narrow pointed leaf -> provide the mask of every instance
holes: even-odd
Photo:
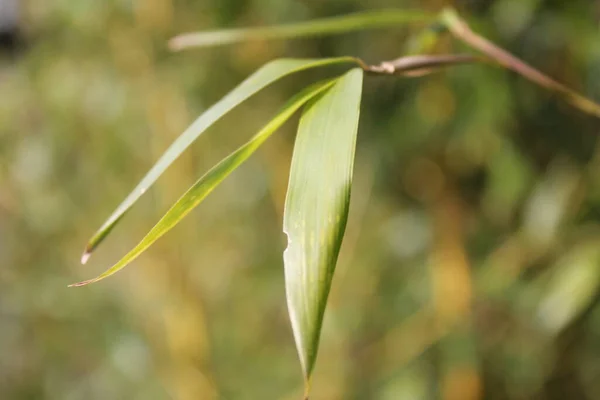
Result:
[[[545,330],[551,334],[558,334],[566,328],[587,309],[596,298],[600,284],[600,271],[598,267],[600,260],[600,250],[598,237],[593,237],[578,244],[561,258],[557,262],[550,272],[550,278],[546,288],[546,292],[542,295],[536,314],[537,320]]]
[[[83,286],[103,279],[115,273],[127,265],[142,253],[159,238],[172,228],[206,197],[220,183],[232,172],[254,153],[264,142],[273,133],[286,121],[304,104],[312,98],[326,90],[334,84],[335,80],[328,81],[315,84],[307,88],[291,99],[269,123],[246,143],[221,161],[203,176],[180,198],[162,218],[142,240],[141,242],[112,267],[96,278],[71,285],[72,286]]]
[[[363,70],[353,69],[347,73],[329,90],[309,103],[301,118],[292,161],[289,184],[285,205],[284,230],[288,239],[288,246],[284,253],[286,290],[289,313],[308,392],[311,373],[316,359],[323,316],[330,287],[347,220],[362,84]]]
[[[424,12],[407,10],[378,10],[322,19],[316,19],[304,22],[285,24],[258,28],[236,29],[188,33],[177,36],[170,40],[169,47],[173,50],[180,50],[192,47],[207,47],[223,45],[258,39],[283,39],[341,33],[345,32],[398,25],[403,23],[426,22],[433,22],[438,16]]]
[[[307,69],[334,64],[345,63],[357,63],[356,59],[349,57],[321,59],[283,59],[272,61],[261,68],[234,89],[195,120],[193,124],[184,131],[171,145],[134,189],[103,224],[89,241],[82,257],[83,264],[88,260],[90,254],[100,243],[129,209],[146,191],[182,152],[209,127],[231,110],[257,92],[284,76]]]

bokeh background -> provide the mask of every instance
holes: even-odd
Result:
[[[253,399],[300,399],[303,381],[286,312],[282,263],[282,213],[296,120],[288,124],[190,215],[131,266],[110,279],[85,288],[67,289],[67,284],[97,275],[127,252],[193,181],[257,130],[294,92],[316,79],[332,75],[336,70],[311,71],[284,80],[249,100],[202,136],[138,203],[84,267],[78,263],[85,242],[174,139],[199,114],[266,61],[282,56],[305,57],[356,55],[372,63],[401,56],[414,29],[404,27],[293,41],[255,42],[221,48],[169,53],[165,41],[180,32],[226,27],[265,25],[389,7],[437,10],[446,5],[456,6],[477,30],[550,75],[600,101],[600,3],[590,0],[413,0],[289,0],[102,0],[0,0],[0,399]],[[313,387],[313,399],[436,399],[451,400],[600,399],[600,123],[513,73],[491,67],[463,66],[418,79],[370,77],[365,83],[350,218],[326,314]],[[435,51],[465,51],[464,47],[442,38]]]

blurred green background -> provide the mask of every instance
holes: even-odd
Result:
[[[153,0],[1,0],[0,15],[10,18],[8,4],[18,5],[18,38],[9,24],[4,23],[0,51],[0,399],[300,399],[302,380],[284,298],[282,211],[296,123],[290,123],[177,227],[128,268],[107,281],[75,290],[66,285],[98,274],[128,251],[193,181],[262,126],[287,98],[314,79],[332,75],[336,70],[312,71],[284,80],[243,104],[199,139],[122,221],[85,267],[78,262],[87,240],[175,138],[204,110],[261,65],[274,58],[355,55],[373,63],[401,56],[412,30],[404,27],[312,39],[247,43],[230,47],[169,53],[165,41],[179,32],[227,27],[265,25],[389,7],[437,10],[449,4],[458,8],[474,28],[546,73],[600,101],[600,3],[590,0],[368,0],[294,0]],[[371,77],[365,83],[350,218],[327,309],[313,386],[313,399],[500,399],[600,399],[600,385],[600,123],[513,73],[491,67],[463,66],[418,79]],[[465,51],[464,47],[443,38],[435,51]]]

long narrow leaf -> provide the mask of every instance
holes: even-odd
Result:
[[[363,73],[361,69],[351,69],[328,91],[310,103],[302,116],[294,149],[288,190],[285,204],[284,231],[287,235],[288,246],[284,253],[286,289],[289,313],[308,392],[311,373],[316,359],[322,321],[330,286],[345,228],[348,212]]]
[[[182,152],[209,127],[231,110],[257,92],[284,76],[307,69],[334,64],[345,63],[357,63],[356,59],[349,57],[318,59],[281,59],[270,62],[257,71],[206,111],[176,139],[134,189],[103,224],[89,241],[82,257],[82,264],[87,261],[91,253],[100,243],[129,209],[146,191]]]
[[[83,286],[103,279],[115,273],[127,265],[142,253],[159,238],[172,228],[206,197],[220,183],[233,171],[254,153],[259,146],[303,105],[312,98],[326,90],[334,84],[336,80],[330,80],[325,82],[318,83],[307,88],[291,99],[271,121],[249,141],[228,156],[211,169],[194,184],[172,207],[142,240],[141,242],[112,267],[96,278],[71,285],[72,286]]]
[[[329,34],[335,34],[352,31],[398,25],[403,23],[420,22],[431,22],[436,19],[436,15],[418,11],[402,10],[379,10],[321,19],[316,19],[304,22],[295,23],[258,28],[238,29],[188,33],[177,36],[170,40],[169,47],[173,50],[180,50],[192,47],[210,47],[257,39],[283,39],[324,35]]]

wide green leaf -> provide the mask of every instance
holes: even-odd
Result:
[[[420,22],[431,22],[437,19],[436,15],[420,11],[404,10],[378,10],[341,16],[273,26],[257,28],[246,28],[188,33],[177,36],[169,42],[170,49],[179,50],[191,47],[210,47],[257,39],[284,39],[342,33],[352,31],[398,25],[403,23]]]
[[[96,278],[71,285],[72,286],[83,286],[103,279],[115,273],[126,266],[142,253],[159,238],[172,228],[195,207],[220,183],[233,171],[254,153],[259,146],[303,105],[312,98],[328,89],[335,83],[335,79],[311,85],[291,99],[269,123],[246,143],[217,164],[196,182],[171,208],[143,239],[140,243],[113,266]]]
[[[363,74],[362,69],[351,69],[329,90],[309,103],[301,118],[293,154],[289,183],[285,206],[284,231],[287,235],[288,243],[284,256],[287,301],[291,322],[308,392],[311,374],[317,354],[323,316],[330,287],[347,220],[348,213]]]
[[[227,113],[254,94],[284,76],[307,69],[323,66],[342,63],[357,63],[357,60],[351,57],[340,57],[342,58],[310,59],[281,59],[270,62],[261,68],[207,110],[173,142],[146,175],[103,224],[88,242],[81,261],[85,263],[91,253],[100,243],[129,209],[146,191],[182,152],[208,128]]]

